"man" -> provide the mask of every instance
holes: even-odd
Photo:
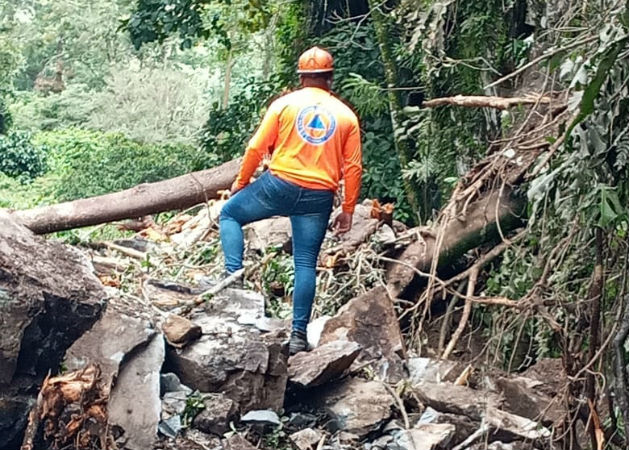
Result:
[[[302,88],[279,98],[271,103],[258,129],[249,142],[240,171],[232,187],[232,196],[222,209],[220,220],[220,235],[225,258],[226,272],[232,273],[242,268],[243,250],[243,225],[273,216],[287,216],[291,219],[295,275],[294,279],[292,332],[289,344],[289,354],[307,350],[306,329],[309,320],[316,287],[316,264],[333,205],[333,197],[342,176],[345,180],[345,195],[341,212],[334,220],[333,228],[340,234],[351,229],[353,211],[359,194],[362,169],[359,121],[353,111],[330,92],[333,72],[333,58],[327,51],[314,46],[299,57],[298,68]],[[271,157],[269,169],[251,185],[250,179],[263,158],[270,153]]]

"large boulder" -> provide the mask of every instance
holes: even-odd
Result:
[[[70,370],[79,370],[90,364],[97,364],[101,371],[100,381],[104,391],[109,397],[107,409],[109,423],[123,430],[124,449],[139,450],[151,447],[157,435],[157,428],[160,416],[160,370],[164,360],[164,340],[153,325],[151,308],[142,301],[118,297],[111,297],[107,310],[101,319],[69,348],[64,359],[65,366]]]
[[[332,387],[323,394],[316,404],[325,409],[332,419],[331,426],[339,430],[353,433],[360,437],[364,436],[380,427],[391,415],[395,400],[380,381],[367,381],[357,378],[351,378]]]
[[[382,376],[387,378],[391,381],[398,381],[402,376],[402,360],[401,355],[404,351],[404,345],[397,317],[392,303],[384,287],[377,287],[353,299],[340,308],[337,314],[326,322],[319,340],[319,346],[334,341],[345,341],[354,342],[360,345],[362,350],[354,362],[352,367],[360,367],[373,362]]]
[[[413,385],[413,390],[423,404],[431,407],[440,412],[450,413],[467,416],[475,420],[480,420],[484,415],[487,408],[492,407],[498,408],[501,404],[501,399],[499,395],[489,392],[479,391],[463,386],[454,385],[449,383],[439,383],[421,382]]]
[[[269,409],[278,410],[282,407],[287,379],[287,350],[283,343],[286,337],[283,331],[264,333],[256,326],[264,321],[264,298],[255,292],[233,289],[226,289],[212,298],[205,307],[192,312],[190,319],[202,328],[203,333],[200,339],[181,349],[169,347],[167,351],[167,362],[170,369],[178,375],[184,384],[201,392],[222,393],[237,403],[243,413],[255,409]]]
[[[6,212],[0,211],[0,330],[0,399],[0,417],[14,418],[0,421],[0,449],[15,441],[20,433],[30,402],[24,397],[16,397],[16,391],[22,389],[26,391],[33,385],[39,383],[49,371],[57,372],[66,349],[98,320],[105,305],[106,293],[100,282],[93,274],[90,264],[81,253],[62,244],[36,236],[26,228],[16,223]]]

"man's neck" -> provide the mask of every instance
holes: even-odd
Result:
[[[317,88],[322,89],[326,91],[330,91],[330,89],[327,84],[327,83],[323,81],[321,82],[308,80],[310,81],[304,82],[302,83],[302,87],[305,88]]]

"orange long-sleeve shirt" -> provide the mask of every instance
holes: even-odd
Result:
[[[306,87],[283,96],[271,103],[258,129],[248,144],[236,184],[239,189],[247,185],[254,172],[265,155],[271,153],[270,170],[274,175],[303,187],[313,189],[337,190],[341,178],[345,178],[345,194],[342,206],[343,211],[352,213],[359,195],[362,171],[362,160],[360,130],[357,117],[351,109],[329,92],[320,88]]]

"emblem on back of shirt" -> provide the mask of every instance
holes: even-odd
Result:
[[[302,109],[298,114],[296,120],[296,128],[299,135],[305,142],[315,145],[319,145],[328,141],[334,133],[336,126],[336,121],[334,116],[327,110],[317,105],[312,105]]]

